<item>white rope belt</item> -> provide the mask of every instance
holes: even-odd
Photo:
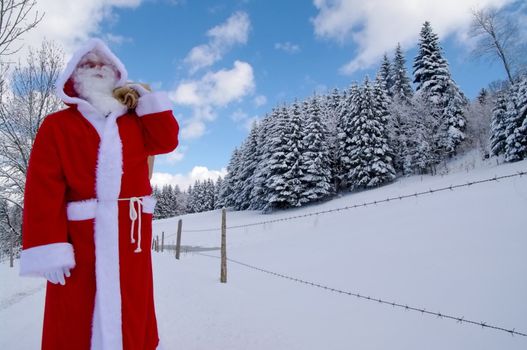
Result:
[[[132,244],[137,242],[137,246],[134,252],[139,253],[143,250],[141,249],[142,233],[142,226],[141,219],[142,213],[148,213],[152,214],[157,201],[152,195],[145,195],[147,196],[124,198],[118,198],[117,201],[129,201],[129,215],[131,222],[130,240]],[[68,220],[84,220],[92,218],[95,218],[97,204],[99,200],[95,198],[91,199],[71,202],[69,202],[67,206],[67,212]],[[137,241],[134,237],[135,223],[138,220]],[[138,209],[135,208],[135,203],[137,203]]]
[[[131,243],[133,244],[136,242],[134,238],[134,230],[135,222],[138,218],[138,233],[137,246],[134,252],[139,254],[141,251],[141,222],[142,202],[140,197],[132,197],[128,198],[118,198],[118,200],[129,200],[130,209],[129,213],[131,221],[131,230],[130,235]],[[138,211],[136,211],[134,203],[137,203],[138,207]]]

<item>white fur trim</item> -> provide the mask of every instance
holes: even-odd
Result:
[[[97,205],[97,199],[90,199],[81,201],[69,202],[67,205],[67,214],[68,220],[73,221],[87,220],[88,219],[95,218]],[[155,197],[149,195],[147,196],[140,197],[142,200],[142,212],[151,214],[154,212],[157,201]]]
[[[55,85],[56,91],[56,95],[65,103],[77,105],[79,111],[95,128],[101,138],[104,129],[105,119],[90,103],[83,99],[66,95],[64,91],[64,87],[66,83],[70,78],[82,57],[91,50],[96,49],[103,53],[116,67],[120,73],[120,78],[116,85],[117,86],[125,85],[128,74],[123,64],[111,51],[101,39],[90,39],[83,47],[76,51],[68,63],[65,69],[56,81]],[[127,107],[123,106],[121,110],[115,113],[119,115],[126,113]]]
[[[67,205],[67,216],[68,220],[74,221],[85,220],[95,218],[96,209],[97,205],[97,199],[90,199],[88,200],[79,201],[73,202],[69,202]]]
[[[142,211],[146,213],[153,213],[154,211],[157,200],[152,196],[144,196],[142,200]]]
[[[73,247],[70,243],[53,243],[22,250],[20,257],[20,276],[43,276],[43,273],[63,267],[67,267],[71,269],[75,267],[75,261]]]
[[[55,85],[56,87],[56,92],[57,96],[67,103],[74,104],[78,104],[82,99],[66,95],[64,91],[64,86],[71,76],[83,56],[93,49],[96,49],[103,53],[116,67],[120,73],[120,79],[115,86],[121,86],[126,84],[128,75],[126,69],[121,61],[119,60],[102,40],[95,38],[89,40],[85,45],[75,52],[62,73],[58,78]]]
[[[169,98],[166,92],[160,91],[158,92],[152,92],[140,97],[135,111],[138,116],[143,116],[149,114],[172,110],[172,103]]]
[[[96,174],[96,192],[98,201],[95,217],[95,229],[96,281],[97,287],[92,334],[102,338],[92,341],[92,350],[98,349],[110,350],[123,348],[122,333],[122,318],[119,261],[119,245],[118,198],[121,186],[121,177],[123,170],[122,145],[116,120],[118,116],[114,113],[107,117],[104,131],[100,142]]]

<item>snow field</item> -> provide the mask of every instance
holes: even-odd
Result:
[[[490,324],[523,332],[527,332],[527,253],[527,234],[525,216],[527,205],[527,177],[523,176],[433,194],[313,217],[227,231],[228,253],[229,258],[279,273],[343,290]],[[182,254],[180,262],[175,259],[172,250],[153,254],[157,317],[161,339],[165,349],[497,349],[526,349],[527,338],[400,309],[313,287],[260,272],[229,262],[228,267],[228,284],[219,284],[220,261],[216,259],[192,253]],[[0,319],[4,327],[0,327],[0,349],[39,349],[44,299],[44,281],[18,277],[18,271],[3,263],[0,267]],[[449,185],[514,173],[527,169],[527,161],[441,176],[410,177],[374,190],[349,194],[322,204],[266,215],[255,212],[227,212],[227,226],[280,218],[377,200]],[[220,210],[183,216],[183,246],[220,247]],[[167,235],[166,244],[174,241],[178,218],[154,221],[154,233]],[[217,232],[184,232],[189,229],[217,227]],[[219,255],[219,251],[209,251],[205,254]]]

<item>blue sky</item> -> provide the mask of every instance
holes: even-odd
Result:
[[[217,175],[226,166],[232,151],[246,137],[251,121],[262,116],[278,104],[304,98],[316,92],[324,92],[335,87],[342,89],[354,81],[361,81],[366,74],[374,76],[382,53],[386,51],[391,55],[398,41],[405,50],[409,70],[416,51],[418,34],[424,19],[430,20],[434,29],[439,35],[454,78],[468,97],[473,98],[479,90],[493,80],[505,78],[501,65],[475,61],[470,56],[471,41],[466,36],[471,8],[476,6],[518,9],[525,15],[525,6],[518,0],[446,0],[442,1],[410,0],[404,3],[388,0],[316,0],[312,1],[246,0],[217,1],[165,0],[109,0],[87,1],[40,0],[38,5],[47,13],[39,33],[33,33],[28,42],[35,43],[44,35],[62,45],[67,54],[89,37],[103,37],[126,65],[131,79],[151,83],[155,89],[167,90],[175,103],[174,111],[182,127],[180,145],[176,153],[156,158],[154,183],[177,183],[185,187],[195,179]],[[67,17],[58,3],[69,7]]]

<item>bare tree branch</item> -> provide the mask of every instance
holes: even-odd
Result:
[[[23,201],[26,177],[30,153],[38,130],[45,117],[61,108],[62,103],[54,94],[54,84],[62,68],[63,62],[63,53],[55,44],[44,41],[38,51],[30,48],[25,64],[19,63],[13,70],[7,86],[6,81],[0,88],[0,200],[10,204],[4,212],[10,215],[18,215],[23,207]],[[0,228],[22,230],[15,217],[5,218],[0,212]],[[18,230],[15,237],[21,236]],[[13,207],[18,208],[17,212]],[[4,234],[0,231],[0,236]]]
[[[30,13],[34,8],[36,4],[36,0],[0,0],[0,57],[11,55],[19,51],[22,47],[22,45],[15,45],[22,35],[34,28],[42,19],[45,14],[39,14],[37,10],[34,15],[30,17]]]
[[[500,61],[506,72],[508,80],[511,84],[515,83],[513,79],[514,75],[513,65],[514,55],[514,47],[519,40],[517,21],[504,18],[504,14],[494,9],[474,9],[472,12],[473,18],[470,32],[471,36],[477,39],[477,44],[472,53],[477,57],[487,57],[491,59]]]

